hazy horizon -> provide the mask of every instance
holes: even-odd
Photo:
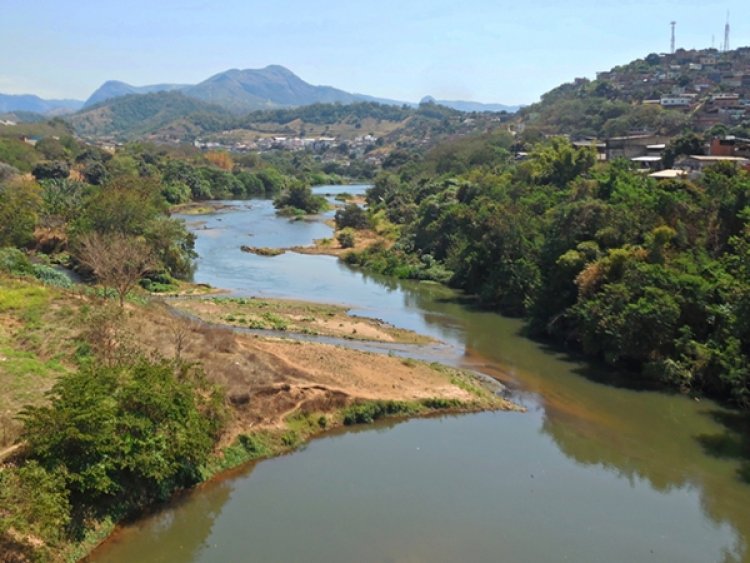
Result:
[[[727,10],[731,26],[730,49],[750,44],[750,6],[741,1],[712,2],[580,1],[573,7],[542,0],[532,8],[515,3],[468,0],[460,7],[446,0],[416,1],[407,4],[386,0],[376,5],[358,6],[336,0],[318,6],[289,0],[258,8],[251,3],[229,0],[218,7],[204,1],[132,2],[129,7],[109,6],[85,0],[69,6],[42,0],[32,6],[20,0],[7,0],[3,10],[7,24],[0,38],[0,50],[18,55],[0,64],[0,93],[84,100],[106,80],[119,80],[137,86],[160,83],[196,83],[231,68],[261,68],[274,64],[285,66],[310,84],[331,86],[351,92],[415,103],[427,95],[446,100],[464,100],[515,105],[532,103],[551,88],[580,76],[593,78],[596,72],[669,48],[669,21],[677,21],[677,48],[694,48],[722,47]]]

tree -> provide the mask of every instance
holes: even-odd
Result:
[[[209,151],[204,156],[207,161],[217,167],[227,171],[231,171],[234,167],[234,163],[232,158],[228,152],[224,151]]]
[[[41,153],[46,160],[55,161],[65,160],[68,156],[66,148],[59,140],[52,137],[47,137],[37,142],[35,147],[37,151]]]
[[[309,187],[299,184],[291,187],[274,200],[274,206],[278,209],[290,208],[302,210],[303,212],[311,214],[317,213],[324,209],[326,205],[326,201],[324,197],[314,195]]]
[[[33,181],[20,179],[0,185],[0,246],[12,246],[23,247],[29,245],[33,240],[34,231],[38,218],[38,213],[42,206],[40,187]]]
[[[534,148],[527,165],[530,169],[532,180],[540,184],[552,184],[563,189],[570,181],[587,171],[596,163],[596,154],[593,148],[588,147],[576,148],[567,140],[561,137],[553,137]]]
[[[350,248],[354,247],[356,241],[355,238],[354,231],[350,228],[347,227],[339,232],[336,237],[338,241],[342,248]]]
[[[337,210],[335,214],[336,229],[342,229],[348,227],[356,229],[366,229],[369,225],[369,219],[365,210],[358,205],[351,203],[353,204],[348,204],[342,209]]]
[[[86,165],[83,171],[83,176],[89,184],[96,185],[100,185],[106,182],[108,174],[106,167],[100,162],[95,161]]]
[[[67,178],[70,174],[70,168],[66,161],[46,161],[38,164],[32,169],[32,173],[37,180],[52,179],[62,179]]]
[[[705,154],[704,143],[702,139],[694,133],[689,133],[680,136],[672,140],[666,148],[664,155],[664,163],[666,167],[672,167],[677,157],[681,155],[701,155]]]
[[[91,191],[85,202],[82,210],[74,225],[74,232],[86,232],[90,231],[107,232],[118,232],[134,235],[141,235],[145,226],[152,219],[160,214],[164,203],[161,194],[161,186],[150,179],[126,179],[120,178],[112,181],[104,188],[100,187]]]
[[[150,248],[142,239],[116,232],[105,235],[96,232],[92,232],[81,237],[79,244],[78,260],[91,270],[101,284],[114,290],[118,295],[120,307],[124,307],[124,300],[129,291],[133,289],[147,272],[156,266],[156,261]]]
[[[223,398],[219,392],[207,383],[201,373],[170,362],[139,359],[130,365],[112,367],[93,364],[62,377],[50,391],[48,405],[25,408],[21,416],[24,423],[24,437],[29,445],[29,458],[47,471],[65,475],[74,508],[95,507],[101,512],[111,506],[115,513],[141,508],[150,502],[164,500],[176,489],[198,482],[200,468],[206,461],[220,429]]]

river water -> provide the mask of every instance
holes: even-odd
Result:
[[[265,295],[348,304],[356,314],[372,316],[442,339],[447,344],[437,359],[497,376],[512,388],[514,398],[528,407],[528,413],[485,413],[408,421],[333,434],[317,439],[293,454],[249,465],[189,493],[157,513],[121,530],[92,556],[92,561],[131,562],[339,561],[678,562],[750,561],[750,473],[747,418],[712,402],[629,387],[600,368],[567,357],[521,336],[522,322],[475,309],[458,294],[436,285],[402,282],[361,274],[331,257],[289,253],[271,258],[240,252],[240,245],[282,247],[307,244],[332,232],[321,220],[292,222],[276,217],[270,201],[231,202],[234,208],[219,214],[188,218],[196,233],[199,258],[195,279],[245,295]],[[318,187],[320,193],[363,191],[366,186]]]

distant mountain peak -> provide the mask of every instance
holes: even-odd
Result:
[[[286,108],[321,103],[337,103],[348,104],[364,101],[404,106],[405,102],[352,93],[329,86],[310,84],[286,67],[278,64],[271,64],[262,68],[230,69],[218,73],[195,85],[160,84],[137,87],[118,80],[107,80],[85,102],[84,107],[89,107],[109,99],[134,94],[144,94],[177,90],[190,97],[223,107],[236,114],[262,109]],[[420,103],[434,103],[463,111],[516,111],[518,107],[473,102],[437,100],[431,96],[425,96]],[[418,104],[406,103],[414,108]]]

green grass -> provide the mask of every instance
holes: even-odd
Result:
[[[36,317],[41,314],[54,295],[53,291],[49,287],[45,287],[39,284],[34,284],[18,280],[14,280],[0,279],[0,313],[17,312],[22,312],[22,317]]]

